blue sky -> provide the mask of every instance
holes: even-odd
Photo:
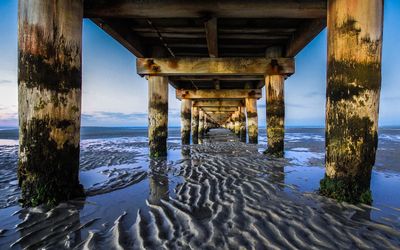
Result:
[[[83,73],[82,126],[147,126],[147,83],[145,79],[138,76],[135,69],[135,57],[90,21],[84,19],[83,40]],[[296,73],[287,80],[285,84],[286,116],[286,126],[323,126],[325,117],[326,61],[326,29],[321,34],[312,41],[296,58]],[[383,73],[379,122],[381,126],[400,125],[400,56],[398,45],[400,38],[400,0],[385,0],[383,56]],[[17,0],[0,0],[0,32],[2,36],[0,44],[0,126],[17,126]],[[179,126],[179,116],[180,102],[175,97],[174,89],[170,86],[169,93],[169,126]],[[261,126],[265,126],[265,96],[258,101],[259,122]]]

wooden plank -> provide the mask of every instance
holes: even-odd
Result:
[[[238,110],[238,107],[202,107],[200,108],[206,112],[233,112]]]
[[[223,39],[232,39],[251,40],[281,40],[288,39],[290,36],[290,34],[284,35],[264,34],[247,34],[243,33],[241,34],[220,34],[220,38]]]
[[[182,90],[176,89],[176,98],[180,100],[183,99],[235,99],[254,98],[258,99],[262,97],[261,90],[262,89],[223,89],[217,90],[213,89],[207,90]]]
[[[296,28],[257,28],[247,27],[245,28],[222,28],[218,29],[219,31],[219,33],[226,33],[230,34],[235,33],[244,34],[242,33],[251,34],[262,34],[269,33],[274,34],[279,33],[277,34],[286,33],[292,33],[296,31]]]
[[[326,27],[326,19],[324,18],[322,19],[317,19],[307,22],[296,31],[290,41],[287,45],[286,53],[286,57],[293,57],[295,56],[310,42]]]
[[[229,0],[213,0],[193,1],[171,0],[145,0],[116,0],[110,1],[84,0],[84,17],[91,17],[136,18],[201,18],[206,13],[213,13],[216,17],[229,18],[244,18],[248,17],[255,18],[325,18],[327,9],[326,0],[287,0],[283,1],[269,0],[249,0],[245,1]]]
[[[216,100],[202,100],[194,101],[192,104],[192,106],[197,107],[242,107],[245,105],[243,100],[230,100],[218,99]]]
[[[273,59],[261,58],[137,58],[137,73],[140,75],[154,75],[177,76],[182,76],[189,75],[193,76],[200,75],[263,75],[276,74],[293,74],[295,70],[294,58],[277,58]]]
[[[214,58],[218,57],[218,37],[217,22],[217,18],[213,17],[211,18],[205,22],[205,27],[206,37],[209,54],[210,58]]]
[[[92,18],[91,20],[98,26],[116,40],[135,56],[138,57],[144,57],[146,56],[144,47],[140,41],[130,30],[130,29],[118,22],[114,21],[104,20],[100,18]]]
[[[214,77],[208,76],[172,76],[169,78],[170,80],[189,81],[212,81],[215,79],[217,79],[221,81],[241,81],[239,82],[248,81],[255,81],[264,80],[264,76],[260,75],[254,75],[252,76],[212,76]]]

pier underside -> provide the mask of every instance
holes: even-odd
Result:
[[[20,157],[19,180],[24,192],[24,203],[28,206],[44,203],[55,204],[65,199],[82,196],[82,190],[78,178],[81,89],[81,62],[82,18],[89,18],[122,45],[136,57],[136,72],[148,80],[149,109],[148,138],[151,158],[167,157],[168,123],[168,84],[176,89],[176,98],[181,100],[181,126],[182,144],[200,143],[210,129],[222,127],[231,130],[242,141],[258,144],[259,125],[257,102],[265,86],[268,148],[264,153],[276,157],[284,157],[285,109],[284,89],[285,80],[295,73],[295,56],[317,35],[328,26],[328,60],[326,130],[327,168],[326,177],[321,183],[321,193],[342,201],[370,203],[370,174],[375,161],[381,69],[383,0],[289,0],[285,1],[259,0],[242,1],[234,0],[207,1],[153,0],[119,0],[111,1],[101,0],[39,1],[19,0],[19,77]],[[67,174],[66,182],[56,181],[68,171],[74,174]]]

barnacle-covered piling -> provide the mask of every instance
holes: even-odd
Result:
[[[181,138],[182,144],[190,144],[191,121],[191,115],[192,101],[189,99],[182,99],[181,104]]]
[[[245,107],[240,107],[240,114],[239,118],[240,124],[240,141],[242,142],[246,142],[247,137],[246,130],[246,120]]]
[[[161,76],[148,76],[148,93],[149,97],[148,114],[148,133],[150,153],[150,157],[162,157],[167,155],[167,148],[168,126],[168,78]]]
[[[192,116],[191,120],[191,124],[192,142],[194,144],[198,144],[198,140],[199,118],[199,111],[198,107],[192,107],[192,112],[191,116]]]
[[[341,201],[371,203],[370,181],[372,168],[374,164],[378,140],[377,130],[378,124],[379,99],[381,84],[381,63],[383,4],[383,0],[329,0],[328,5],[328,60],[327,83],[326,120],[326,176],[321,182],[320,193]]]
[[[18,53],[19,61],[18,81],[19,123],[19,153],[18,176],[22,196],[21,201],[23,206],[36,206],[42,204],[55,205],[62,201],[84,196],[83,187],[79,183],[79,150],[80,136],[82,64],[81,56],[83,5],[83,0],[57,1],[47,0],[37,1],[19,0],[19,9]]]
[[[251,98],[246,98],[246,109],[247,113],[248,129],[248,142],[253,144],[257,144],[258,142],[258,123],[257,104],[257,99]]]

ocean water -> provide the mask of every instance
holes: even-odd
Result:
[[[272,248],[328,248],[369,247],[393,248],[400,247],[400,198],[397,193],[400,188],[400,128],[382,128],[379,132],[379,142],[376,165],[372,175],[371,187],[373,198],[373,206],[355,206],[330,200],[317,195],[320,180],[324,174],[324,128],[288,128],[285,137],[285,159],[272,159],[260,154],[266,147],[265,129],[260,129],[259,145],[248,145],[238,142],[236,137],[224,130],[212,130],[202,145],[180,146],[180,132],[178,128],[169,128],[168,155],[165,159],[153,160],[148,158],[147,128],[82,128],[81,142],[80,179],[87,193],[86,199],[70,201],[50,210],[44,207],[24,209],[18,205],[19,190],[16,175],[18,147],[18,130],[11,128],[0,129],[0,248],[72,248],[107,249],[120,247],[130,249],[143,247],[152,249],[175,248],[198,248],[213,247],[230,249],[235,248],[257,248],[268,245]]]

